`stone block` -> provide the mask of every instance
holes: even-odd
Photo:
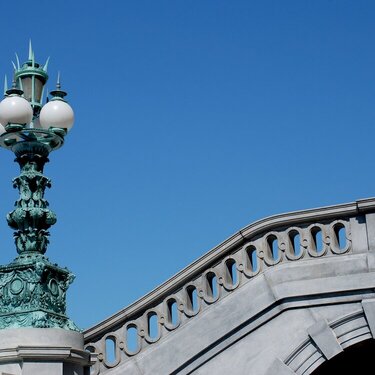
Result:
[[[375,339],[375,299],[370,299],[368,300],[364,300],[362,301],[362,305],[366,319],[368,323],[372,335]]]
[[[333,331],[325,320],[320,320],[322,321],[317,322],[313,325],[309,327],[307,331],[310,337],[314,342],[325,357],[326,357],[327,361],[343,351]]]

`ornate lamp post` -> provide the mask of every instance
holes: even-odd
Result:
[[[18,60],[15,68],[13,84],[10,89],[6,88],[4,98],[0,103],[0,146],[14,153],[21,170],[20,175],[13,180],[13,185],[20,191],[20,198],[16,201],[14,210],[7,215],[7,220],[10,227],[15,230],[14,237],[18,256],[10,264],[0,267],[0,329],[25,327],[46,328],[61,328],[78,332],[78,327],[66,316],[66,292],[74,277],[68,270],[50,262],[45,255],[48,243],[48,230],[56,221],[56,215],[49,209],[49,205],[44,196],[45,188],[51,186],[51,181],[42,174],[50,153],[63,145],[64,139],[74,122],[73,110],[65,100],[66,93],[62,89],[58,78],[56,90],[50,93],[51,97],[47,104],[42,103],[44,85],[48,81],[47,66],[48,62],[43,66],[37,63],[30,44],[28,60],[21,66]]]

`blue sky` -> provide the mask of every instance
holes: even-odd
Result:
[[[347,202],[375,195],[374,159],[375,119],[375,3],[371,1],[336,1],[146,0],[96,2],[84,0],[59,2],[22,0],[11,4],[7,2],[1,4],[3,38],[1,44],[0,73],[11,75],[11,61],[16,51],[22,60],[27,58],[28,40],[32,39],[37,61],[43,62],[51,55],[49,90],[53,88],[59,69],[63,86],[76,115],[76,122],[62,149],[52,154],[44,173],[54,181],[46,196],[59,221],[51,230],[51,241],[47,255],[61,266],[68,266],[77,277],[68,294],[69,316],[82,328],[89,327],[133,302],[235,232],[251,222],[276,213]],[[16,255],[11,232],[4,217],[12,208],[18,192],[12,189],[11,179],[19,173],[11,152],[0,150],[0,212],[1,264],[8,263]]]

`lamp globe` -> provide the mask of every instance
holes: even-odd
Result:
[[[40,126],[44,129],[48,129],[51,127],[61,128],[69,130],[72,128],[74,121],[74,113],[70,105],[65,101],[57,98],[50,101],[42,107],[39,118],[40,122]]]
[[[33,112],[32,108],[30,104],[27,100],[20,96],[16,95],[11,95],[4,98],[0,103],[0,122],[4,127],[9,124],[27,124],[31,122],[33,116]]]

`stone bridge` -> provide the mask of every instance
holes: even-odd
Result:
[[[375,199],[365,199],[352,203],[279,215],[258,221],[244,228],[135,303],[84,332],[86,347],[97,359],[91,370],[91,375],[142,374],[278,374],[323,374],[322,369],[354,348],[372,341],[375,336]]]

